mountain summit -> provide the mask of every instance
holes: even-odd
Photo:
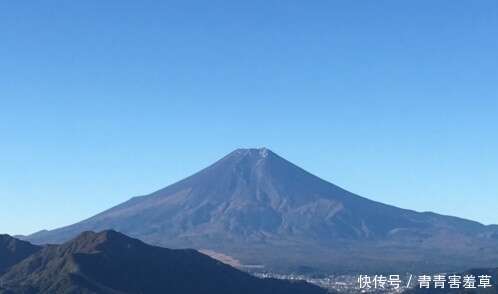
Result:
[[[187,178],[149,195],[134,198],[77,224],[51,231],[46,231],[30,236],[29,240],[38,243],[64,242],[83,231],[114,229],[153,244],[178,248],[187,247],[212,250],[237,259],[243,264],[257,265],[276,270],[371,271],[398,269],[409,270],[458,270],[476,266],[491,266],[498,262],[498,229],[494,226],[485,226],[479,223],[458,218],[429,213],[421,213],[384,204],[361,197],[317,177],[288,161],[266,148],[258,149],[237,149],[212,165]]]

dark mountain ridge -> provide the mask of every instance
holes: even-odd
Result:
[[[37,251],[42,247],[33,245],[28,242],[19,240],[8,235],[0,235],[0,275],[4,272],[10,267]]]
[[[494,226],[485,226],[477,222],[427,212],[421,213],[380,203],[358,196],[309,173],[284,159],[267,149],[238,149],[207,168],[187,178],[149,195],[137,197],[74,225],[51,231],[45,231],[29,236],[28,240],[38,243],[57,243],[65,241],[86,230],[114,229],[153,244],[176,248],[188,247],[200,249],[208,249],[232,256],[247,264],[261,264],[270,269],[290,271],[303,266],[329,271],[430,270],[462,270],[469,267],[490,266],[498,261],[498,229]]]
[[[114,231],[104,231],[99,233],[84,232],[75,239],[61,245],[49,245],[14,266],[0,278],[4,293],[35,293],[39,294],[86,293],[112,294],[121,293],[179,293],[190,294],[227,293],[298,294],[325,294],[327,290],[302,282],[296,283],[280,280],[260,279],[240,271],[191,249],[174,250],[152,246]]]

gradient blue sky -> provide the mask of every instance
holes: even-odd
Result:
[[[401,1],[282,1],[262,0],[240,1],[96,1],[10,1],[0,1],[0,232],[23,234],[73,223],[135,196],[148,193],[188,176],[238,147],[266,147],[317,175],[358,194],[383,202],[421,211],[432,211],[474,219],[487,224],[498,222],[498,2],[494,0],[472,1],[433,0]]]

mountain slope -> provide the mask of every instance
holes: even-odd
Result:
[[[295,270],[302,267],[344,271],[370,270],[374,271],[399,269],[410,270],[462,270],[469,267],[490,265],[498,260],[498,228],[471,221],[430,213],[420,213],[375,202],[346,191],[307,172],[265,148],[236,150],[207,168],[179,182],[146,196],[137,197],[82,222],[58,230],[40,232],[29,237],[31,241],[38,243],[61,242],[73,237],[82,231],[93,230],[115,229],[148,242],[169,247],[189,247],[210,250],[232,256],[243,263],[260,264],[275,270]],[[354,253],[355,261],[349,258]],[[483,251],[488,257],[482,257]]]
[[[0,275],[6,270],[10,267],[37,251],[41,249],[41,247],[33,245],[27,242],[19,240],[8,235],[0,235]]]
[[[208,257],[194,250],[174,250],[152,246],[113,231],[106,231],[99,233],[85,232],[73,240],[61,245],[50,245],[14,266],[5,274],[0,279],[6,293],[36,293],[40,294],[85,293],[113,294],[118,293],[177,293],[192,294],[215,293],[222,294],[226,293],[299,294],[325,294],[326,291],[318,287],[304,283],[293,283],[279,280],[259,279]]]

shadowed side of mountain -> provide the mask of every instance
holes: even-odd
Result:
[[[14,291],[14,293],[159,293],[207,294],[211,293],[224,294],[234,293],[303,294],[326,293],[324,289],[305,283],[294,283],[278,280],[259,279],[213,259],[194,250],[187,249],[175,250],[152,246],[114,231],[105,231],[100,233],[85,232],[73,240],[61,245],[49,245],[16,265],[0,278],[1,283],[6,291]]]
[[[28,242],[16,239],[8,235],[0,235],[0,275],[10,267],[24,259],[30,255],[41,249],[41,247],[33,245]]]

